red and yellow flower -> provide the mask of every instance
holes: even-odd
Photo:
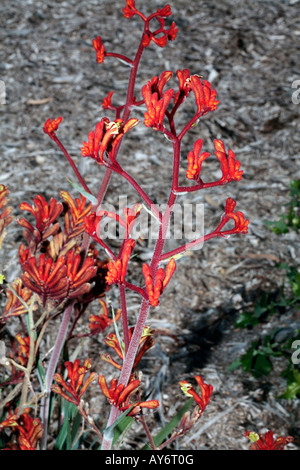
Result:
[[[154,409],[158,408],[160,404],[158,400],[138,401],[134,403],[135,404],[130,403],[130,397],[138,391],[140,384],[140,380],[132,380],[125,388],[125,384],[118,384],[118,380],[115,378],[111,379],[110,388],[109,388],[103,375],[99,375],[98,382],[103,393],[108,399],[110,404],[117,407],[121,411],[123,412],[127,410],[132,406],[132,408],[128,414],[128,416],[132,416],[135,417],[143,408],[150,409]]]

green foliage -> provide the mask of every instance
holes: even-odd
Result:
[[[265,222],[268,227],[276,234],[284,234],[289,232],[289,228],[297,232],[300,230],[300,180],[292,180],[290,183],[290,201],[286,205],[288,208],[287,213],[279,215],[279,221]]]

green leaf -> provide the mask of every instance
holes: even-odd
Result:
[[[298,398],[300,395],[300,372],[298,372],[295,368],[293,372],[293,373],[295,380],[289,384],[286,390],[285,391],[279,398],[292,399]]]

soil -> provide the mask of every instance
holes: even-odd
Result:
[[[287,385],[281,373],[288,364],[281,358],[272,358],[273,368],[269,375],[256,378],[240,369],[229,373],[228,366],[257,339],[277,328],[300,327],[299,311],[294,308],[283,308],[267,321],[251,329],[241,330],[234,326],[240,312],[250,311],[263,292],[278,292],[285,272],[276,266],[282,262],[295,267],[298,261],[299,239],[295,232],[276,236],[264,222],[277,220],[289,201],[290,180],[300,178],[300,139],[299,135],[300,107],[292,98],[295,88],[294,82],[300,79],[300,29],[299,0],[228,0],[222,1],[172,0],[172,16],[179,29],[178,38],[164,49],[150,45],[143,58],[137,81],[137,97],[146,81],[166,70],[188,69],[210,81],[217,91],[220,102],[218,110],[205,116],[183,142],[181,183],[185,184],[185,159],[195,140],[203,137],[206,152],[213,150],[213,139],[220,139],[236,153],[244,173],[240,182],[180,197],[182,201],[204,204],[205,233],[218,224],[227,197],[233,197],[250,222],[248,234],[222,239],[214,239],[179,260],[177,270],[157,309],[152,310],[149,322],[158,331],[155,347],[149,351],[143,364],[143,385],[145,394],[161,400],[162,408],[152,423],[153,432],[170,419],[184,402],[177,382],[200,375],[215,388],[211,402],[195,428],[177,442],[180,449],[247,449],[249,444],[242,434],[248,430],[261,432],[272,429],[276,435],[293,435],[295,441],[287,447],[292,450],[300,448],[300,431],[299,400],[277,399]],[[36,194],[59,199],[59,192],[64,189],[77,198],[78,194],[67,180],[76,181],[74,174],[59,150],[43,132],[43,124],[48,118],[63,116],[59,137],[74,159],[95,195],[105,171],[91,160],[81,158],[80,147],[103,113],[100,104],[109,91],[114,90],[113,99],[120,103],[124,100],[129,67],[111,58],[98,65],[91,40],[100,34],[107,50],[122,53],[134,51],[140,36],[139,18],[126,19],[121,16],[125,1],[92,0],[60,1],[2,0],[0,8],[0,79],[5,82],[6,100],[0,107],[0,182],[10,187],[10,201],[16,216],[21,215],[18,206],[23,201],[31,202]],[[157,204],[165,204],[172,173],[172,147],[161,134],[139,125],[130,134],[120,153],[121,164],[142,186]],[[11,226],[1,251],[1,267],[9,282],[19,275],[18,248],[22,238],[22,229],[14,222]],[[129,205],[138,202],[136,193],[128,184],[113,176],[105,201],[118,209],[119,197],[127,197]],[[83,359],[90,354],[97,371],[111,376],[111,368],[99,361],[99,349],[104,335],[82,342],[80,351],[73,345],[74,351]],[[129,272],[134,282],[141,281],[141,264],[150,259],[153,242],[140,242]],[[122,443],[126,449],[139,449],[145,439],[138,422]],[[90,407],[96,419],[109,411],[96,388],[90,398]],[[134,324],[141,301],[136,294],[128,293],[130,323]],[[137,0],[136,4],[146,15],[164,5],[158,1],[144,2]],[[51,347],[57,330],[57,322],[49,330],[45,351]],[[207,163],[203,167],[207,175],[217,175],[217,167]],[[118,309],[117,289],[109,293],[111,304]],[[192,110],[188,104],[179,118],[179,126]],[[86,323],[78,326],[78,333],[86,332]],[[178,240],[169,240],[169,249],[178,245]],[[142,120],[142,114],[139,109],[135,115]]]

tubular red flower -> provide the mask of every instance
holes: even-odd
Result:
[[[226,153],[225,146],[222,140],[217,140],[217,138],[214,142],[215,150],[215,154],[221,164],[222,175],[221,182],[239,181],[242,177],[243,171],[239,170],[240,166],[240,162],[235,160],[235,155],[232,150],[228,149],[228,154]]]
[[[202,147],[203,143],[203,139],[198,139],[195,143],[193,149],[193,151],[188,152],[188,168],[186,172],[186,176],[188,179],[198,181],[199,179],[200,174],[203,161],[210,156],[210,153],[206,152],[204,152],[200,154]]]
[[[45,123],[43,129],[44,132],[49,135],[49,136],[54,135],[55,131],[59,129],[58,128],[63,119],[63,117],[60,117],[52,120],[49,118]]]
[[[187,86],[188,86],[193,90],[197,107],[197,114],[201,114],[202,116],[206,114],[210,111],[216,110],[219,102],[216,98],[217,93],[215,89],[211,90],[211,85],[208,81],[204,80],[202,84],[200,77],[196,75],[191,75],[187,82]]]
[[[19,417],[17,410],[14,414],[10,414],[5,420],[0,423],[0,430],[6,427],[9,427],[13,433],[17,435],[17,442],[16,447],[13,448],[16,450],[36,450],[37,445],[42,436],[43,432],[43,426],[39,419],[30,417],[29,414],[30,408],[26,408],[24,412]],[[10,448],[8,446],[7,450]]]
[[[233,212],[236,205],[236,201],[235,201],[231,198],[227,198],[225,208],[225,213],[223,217],[222,218],[222,223],[223,225],[230,219],[234,220],[235,226],[231,231],[231,233],[247,233],[248,231],[249,220],[245,218],[243,213],[239,211]]]
[[[110,404],[115,406],[121,411],[125,411],[133,405],[129,401],[132,395],[137,392],[140,384],[140,381],[136,379],[129,382],[129,383],[125,388],[124,384],[117,385],[117,379],[112,379],[111,381],[110,388],[108,388],[104,375],[99,375],[98,382],[102,392],[108,399]],[[128,414],[128,416],[136,416],[140,412],[141,408],[154,409],[159,406],[159,402],[156,400],[148,400],[150,401],[138,402],[134,403],[132,408]]]
[[[107,152],[112,160],[114,159],[114,150],[116,146],[123,137],[129,130],[138,124],[138,119],[132,118],[123,124],[123,120],[118,118],[114,121],[110,122],[109,119],[104,117],[95,127],[95,131],[90,132],[88,136],[88,142],[83,142],[83,146],[81,149],[82,157],[92,157],[97,163],[101,165],[104,163],[103,158],[105,152]]]
[[[254,432],[247,431],[244,436],[249,439],[252,443],[249,448],[249,450],[284,450],[285,446],[294,441],[292,436],[281,437],[281,436],[276,439],[274,437],[273,432],[270,430],[263,434],[265,435]]]
[[[200,408],[202,413],[204,411],[210,400],[211,395],[213,391],[212,385],[205,384],[201,376],[196,375],[194,377],[199,387],[200,387],[201,395],[197,393],[191,384],[185,380],[179,382],[180,385],[183,392],[186,396],[192,396],[197,404]]]
[[[35,219],[35,227],[40,231],[38,232],[43,233],[43,238],[46,238],[50,235],[45,233],[50,226],[50,225],[54,223],[59,216],[63,210],[63,205],[53,198],[50,199],[50,203],[48,204],[42,195],[38,195],[33,198],[34,205],[30,206],[28,203],[24,202],[19,205],[20,210],[27,211],[33,215]],[[33,233],[34,231],[34,227],[22,218],[18,220],[19,225],[24,226],[25,228]]]
[[[168,105],[172,98],[174,93],[173,89],[168,90],[163,94],[161,99],[159,99],[158,92],[152,92],[152,85],[150,81],[142,87],[142,93],[147,109],[144,115],[144,123],[147,127],[151,127],[155,130],[163,131],[163,125],[162,123],[165,116],[166,110]]]
[[[58,384],[54,384],[51,388],[53,392],[60,395],[68,401],[75,404],[76,406],[80,406],[80,401],[83,395],[91,383],[97,380],[97,375],[94,371],[87,376],[86,375],[92,366],[91,360],[87,358],[84,362],[82,366],[80,366],[80,362],[77,358],[74,362],[66,361],[65,364],[68,374],[68,379],[67,383],[63,378],[62,375],[58,373],[54,374],[53,379]]]
[[[135,1],[133,0],[126,0],[126,5],[123,9],[123,13],[124,17],[128,19],[132,17],[137,13],[137,9],[135,7]]]
[[[154,284],[153,279],[150,268],[145,262],[143,265],[143,274],[145,279],[146,289],[148,296],[149,301],[152,306],[157,306],[159,303],[159,298],[165,289],[169,282],[176,269],[176,261],[172,258],[168,263],[164,272],[163,268],[159,268],[157,271]]]
[[[100,36],[96,36],[98,37],[92,41],[94,48],[96,52],[96,61],[99,63],[103,63],[105,56],[105,48],[102,42],[102,40]]]
[[[107,283],[110,285],[116,283],[123,283],[125,280],[125,275],[126,277],[128,263],[135,245],[135,239],[129,239],[124,242],[124,248],[120,259],[118,259],[115,261],[110,261],[108,264],[108,272],[106,278]]]

